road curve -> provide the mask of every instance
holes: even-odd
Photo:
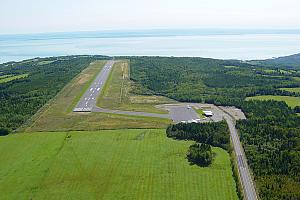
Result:
[[[245,154],[238,135],[237,131],[235,127],[235,123],[232,117],[225,113],[224,115],[224,119],[225,119],[228,125],[230,132],[230,134],[233,145],[237,160],[238,171],[240,179],[244,192],[244,196],[245,200],[257,200],[258,198],[253,182],[250,172],[249,167],[247,163]]]

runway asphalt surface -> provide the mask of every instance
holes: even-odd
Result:
[[[76,112],[97,112],[118,114],[127,115],[138,116],[155,117],[171,119],[176,123],[183,121],[187,121],[199,119],[199,116],[195,110],[191,107],[187,105],[180,104],[167,107],[169,114],[160,114],[141,112],[114,110],[100,108],[96,106],[97,98],[100,94],[109,75],[113,67],[114,61],[108,61],[91,85],[82,97],[79,102],[76,106],[73,111]],[[214,106],[215,108],[213,111],[217,119],[210,119],[213,121],[218,121],[223,118],[225,119],[228,125],[230,131],[230,135],[233,143],[234,148],[237,158],[238,171],[243,188],[245,197],[246,200],[256,200],[258,199],[253,182],[242,146],[240,142],[233,118],[231,116]]]
[[[96,78],[93,82],[88,89],[81,98],[80,100],[74,109],[73,112],[91,112],[94,107],[96,106],[97,98],[100,94],[109,75],[111,70],[114,63],[114,61],[108,61],[103,68]]]

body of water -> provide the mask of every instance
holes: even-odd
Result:
[[[225,59],[240,59],[244,60],[255,59],[262,59],[282,56],[300,53],[300,31],[294,30],[290,31],[266,30],[262,31],[244,30],[212,30],[204,29],[202,30],[167,30],[145,31],[130,31],[126,32],[118,31],[62,33],[22,35],[0,35],[0,63],[11,61],[18,61],[38,57],[43,57],[67,55],[92,55],[96,54],[100,55],[121,56],[129,55],[130,56],[186,56],[205,57]]]

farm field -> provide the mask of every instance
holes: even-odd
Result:
[[[300,82],[300,77],[293,77],[293,79],[299,82]]]
[[[165,130],[141,129],[137,130],[105,130],[94,132],[68,132],[46,133],[27,133],[7,136],[0,138],[0,187],[0,199],[123,199],[201,199],[209,200],[238,199],[235,190],[235,183],[233,179],[228,152],[218,148],[212,148],[216,155],[213,164],[207,168],[202,168],[194,165],[190,165],[185,157],[189,146],[193,142],[174,140],[166,137]]]
[[[291,92],[300,93],[300,87],[296,87],[298,88],[280,88],[280,90],[287,91]]]
[[[264,95],[262,96],[249,97],[245,99],[247,100],[270,100],[283,101],[287,103],[287,105],[293,108],[297,106],[300,106],[300,97],[284,96],[280,96],[266,95]]]
[[[6,75],[0,76],[0,84],[3,83],[9,82],[15,80],[23,78],[25,78],[30,74],[22,74],[20,75],[14,75],[16,76],[10,75]]]
[[[107,61],[99,61],[94,63],[93,63],[63,88],[54,99],[49,102],[26,124],[18,131],[22,132],[51,131],[87,130],[113,129],[132,128],[164,128],[172,122],[167,119],[144,117],[127,116],[123,115],[100,113],[73,113],[72,110],[91,83]]]
[[[224,68],[231,69],[238,69],[240,67],[236,66],[224,66]]]
[[[129,71],[130,69],[128,62],[126,60],[124,61],[116,62],[102,92],[100,98],[98,98],[97,105],[102,108],[114,109],[134,111],[138,111],[154,113],[159,113],[163,114],[168,112],[154,107],[156,106],[154,105],[168,103],[173,103],[176,101],[160,96],[153,96],[139,95],[135,95],[131,93],[134,86],[129,77],[130,73]]]

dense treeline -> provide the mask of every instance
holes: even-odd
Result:
[[[300,58],[300,54],[295,54],[289,56],[279,57],[274,59],[260,60],[255,62],[258,62],[266,66],[268,66],[275,67],[273,66],[280,67],[284,67],[286,69],[296,69],[300,70],[300,61],[299,63]]]
[[[202,167],[206,167],[210,165],[212,163],[213,157],[213,153],[210,145],[203,143],[197,143],[192,145],[191,145],[187,154],[187,157],[190,162],[194,164],[196,164]]]
[[[247,157],[250,166],[253,171],[260,190],[260,197],[263,199],[300,199],[300,117],[297,117],[289,107],[284,102],[268,101],[264,102],[254,101],[249,102],[244,102],[241,106],[249,118],[246,120],[238,121],[237,127],[240,131],[241,140],[243,144]]]
[[[171,125],[167,128],[166,132],[168,137],[176,139],[185,140],[191,140],[195,141],[199,143],[205,143],[213,146],[220,147],[226,150],[229,150],[230,144],[230,139],[229,130],[227,125],[225,121],[221,121],[223,122],[209,123],[182,123]]]
[[[5,130],[14,130],[24,123],[27,120],[42,106],[59,92],[68,82],[89,65],[89,63],[97,59],[102,59],[105,57],[99,56],[70,56],[66,57],[43,58],[34,59],[21,62],[12,62],[0,65],[0,69],[1,75],[20,74],[29,74],[28,77],[0,84],[0,129]]]
[[[296,106],[294,109],[294,110],[296,113],[300,113],[300,106]]]
[[[256,66],[240,61],[228,61],[212,59],[198,58],[176,58],[154,57],[135,57],[130,58],[131,70],[131,79],[139,85],[143,86],[144,90],[139,86],[134,92],[142,94],[146,94],[153,93],[166,96],[180,101],[195,102],[204,102],[220,104],[233,105],[240,101],[243,101],[247,96],[272,94],[279,95],[292,95],[296,96],[300,94],[291,93],[286,91],[277,90],[278,88],[285,87],[295,87],[300,86],[300,83],[292,79],[292,77],[280,77],[266,76],[259,74],[257,69],[261,69],[261,66]]]

